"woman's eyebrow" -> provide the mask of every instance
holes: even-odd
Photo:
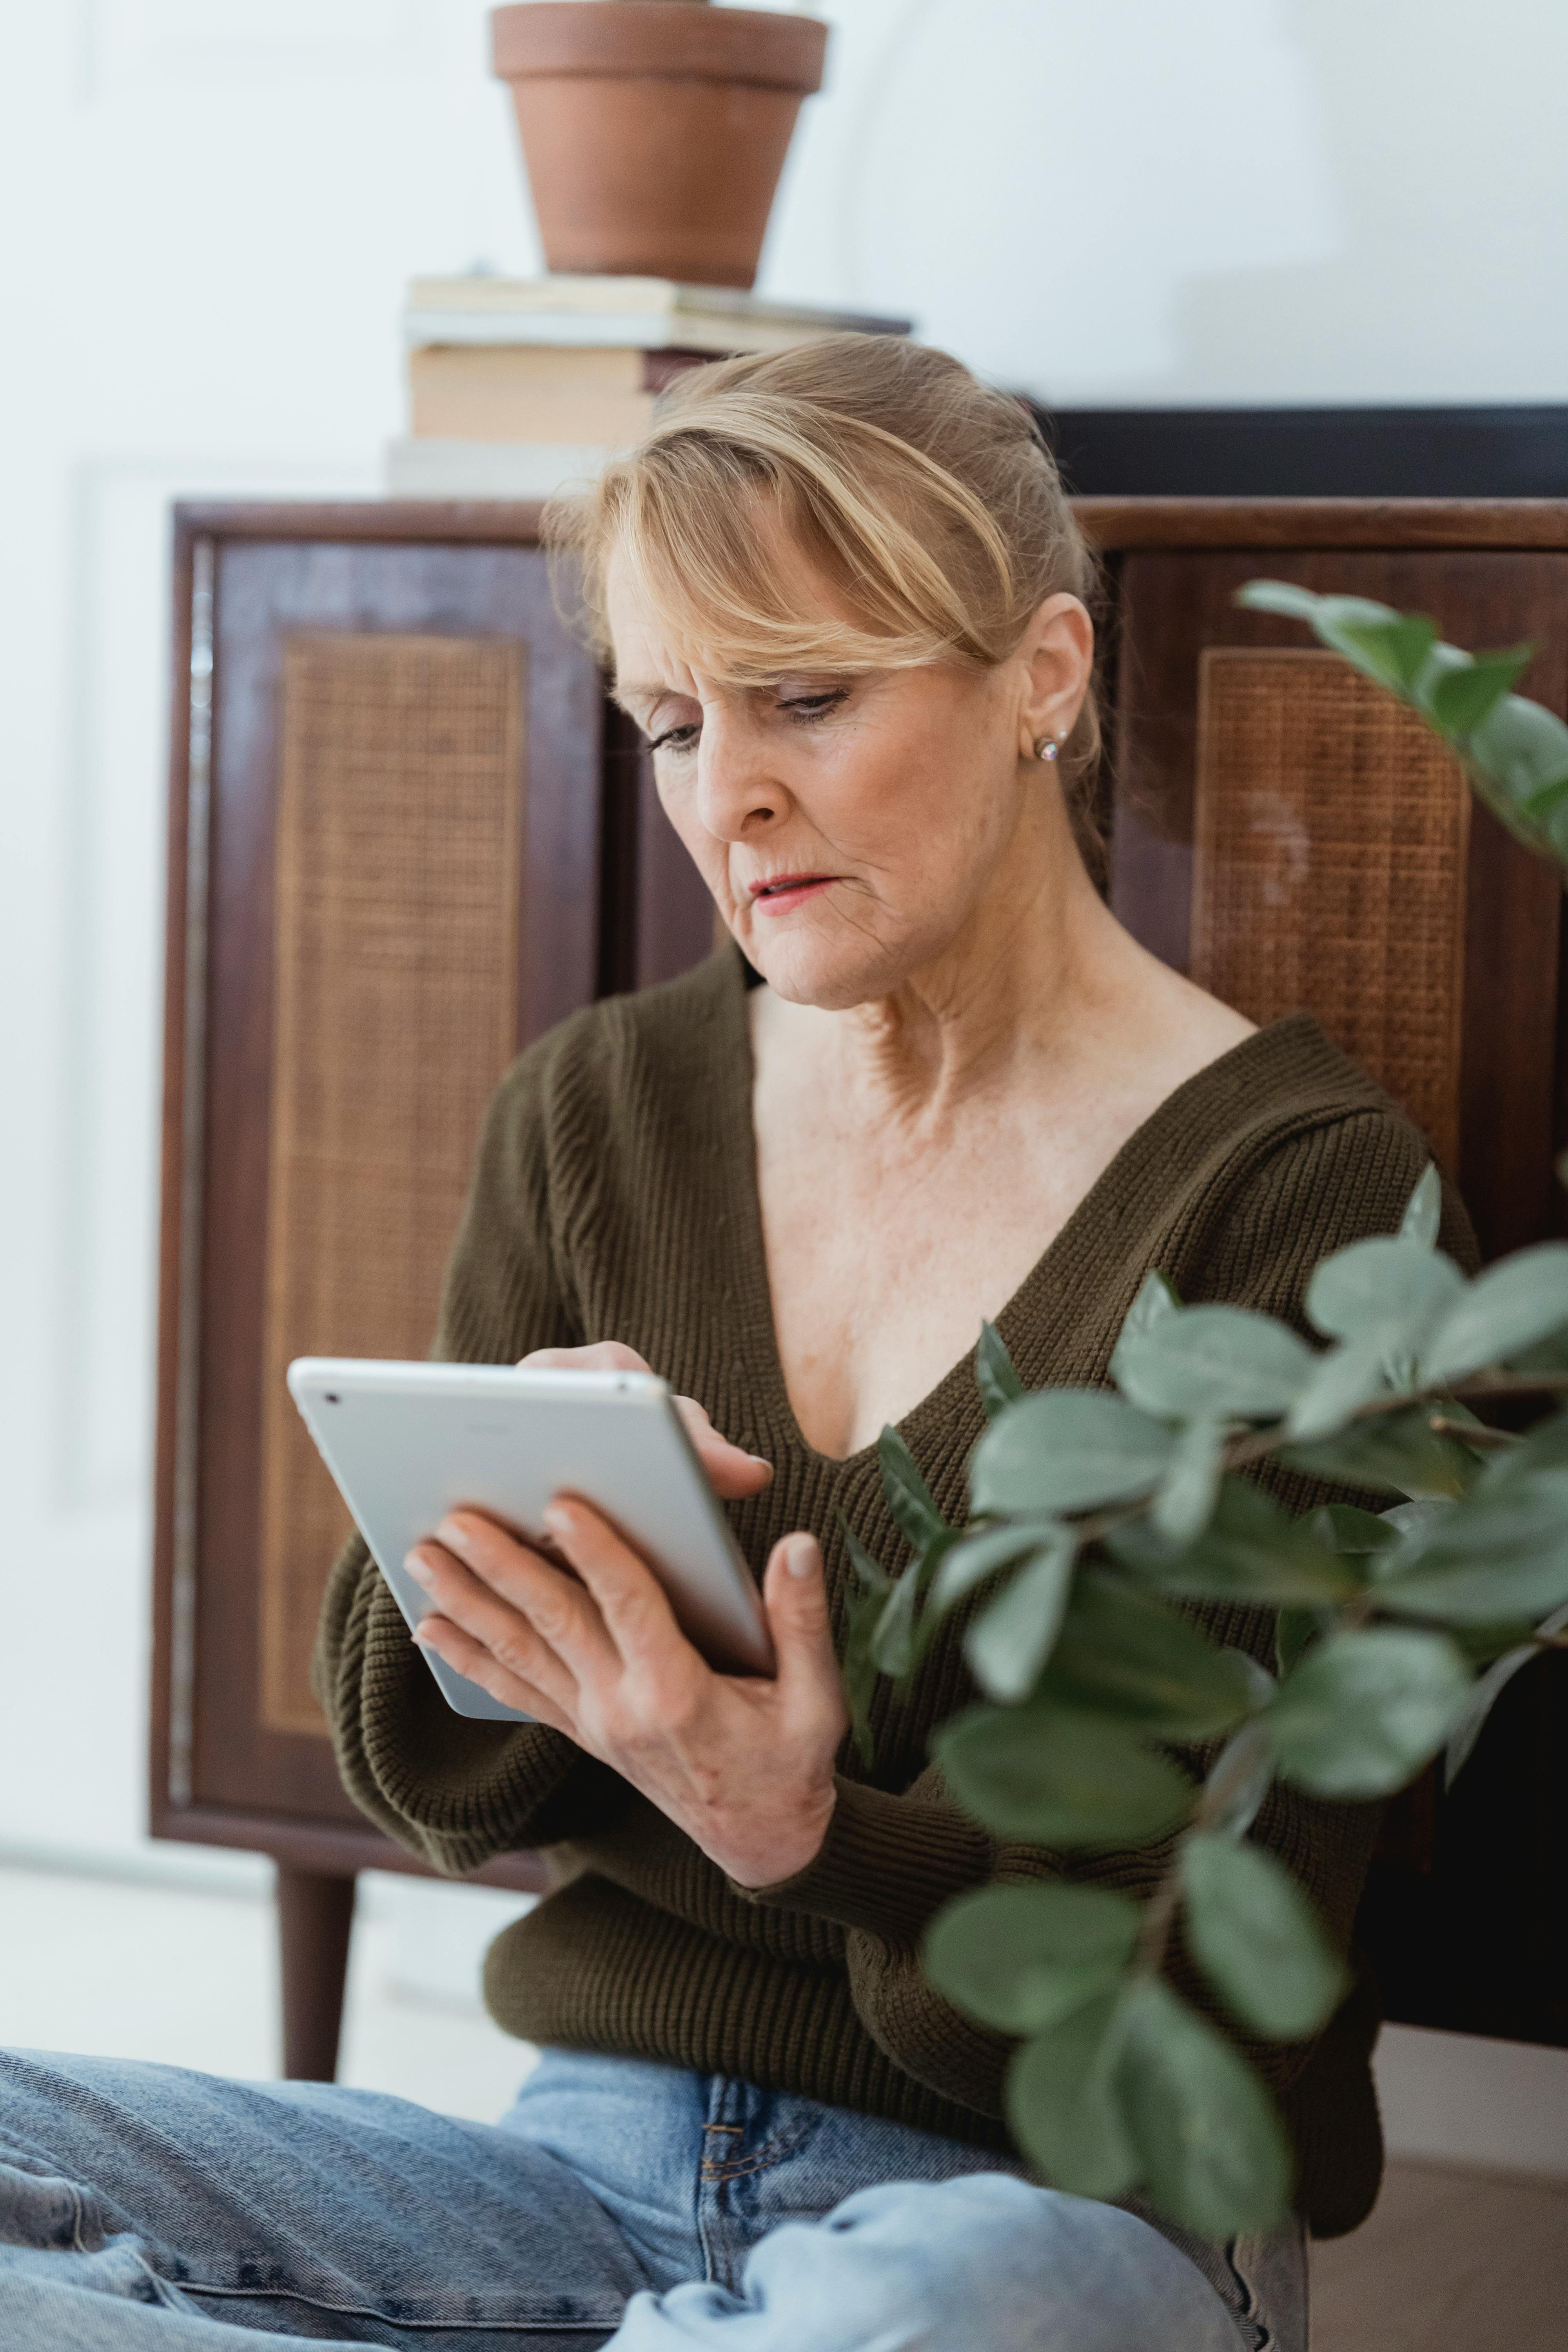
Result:
[[[665,683],[623,683],[617,679],[611,688],[612,698],[618,706],[635,717],[637,704],[649,709],[661,698],[679,692]]]

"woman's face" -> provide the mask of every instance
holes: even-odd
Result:
[[[985,673],[942,664],[855,677],[785,675],[764,688],[739,688],[706,677],[660,625],[629,565],[616,559],[606,584],[619,698],[650,740],[659,798],[743,952],[780,996],[836,1010],[886,996],[953,947],[1006,881],[1035,799],[1058,788],[1032,754],[1038,735],[1068,733],[1088,684],[1093,636],[1082,605],[1068,595],[1048,600],[1013,660]]]

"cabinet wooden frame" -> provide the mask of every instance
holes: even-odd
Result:
[[[225,961],[266,960],[253,929],[267,919],[266,887],[251,890],[239,912],[253,936],[232,940],[238,895],[232,887],[215,941],[213,893],[223,888],[224,841],[213,832],[215,760],[224,760],[233,657],[223,655],[225,584],[247,567],[251,582],[290,564],[443,563],[451,556],[492,573],[521,551],[533,567],[534,628],[550,634],[557,677],[545,682],[550,743],[532,746],[533,800],[548,828],[549,886],[530,911],[549,929],[531,961],[522,959],[520,1044],[595,995],[668,977],[705,950],[711,933],[708,895],[659,812],[636,735],[609,701],[592,659],[546,610],[535,506],[367,501],[338,505],[183,505],[174,511],[165,1000],[150,1812],[154,1836],[266,1851],[288,1870],[342,1877],[365,1866],[419,1873],[424,1865],[363,1822],[340,1789],[325,1739],[255,1739],[254,1596],[247,1573],[203,1582],[206,1634],[226,1616],[220,1691],[198,1664],[195,1599],[204,1532],[200,1450],[205,1324],[214,1311],[207,1187],[215,1155],[231,1150],[234,1127],[247,1126],[252,1184],[267,1084],[266,1037],[249,1039],[248,1067],[213,1071],[207,1015]],[[409,601],[411,624],[450,635],[507,625],[485,611],[486,587],[471,583],[454,608],[447,583],[433,619]],[[202,1717],[221,1711],[224,1740],[249,1747],[216,1796],[200,1762]],[[504,1857],[479,1874],[484,1882],[533,1890],[544,1883],[536,1857]],[[352,587],[321,602],[327,626],[356,627]],[[252,696],[247,724],[275,725],[259,706],[277,698],[276,663]],[[279,746],[269,738],[248,754],[275,787]],[[228,1332],[220,1355],[253,1357],[246,1333]],[[541,689],[534,679],[527,724],[534,726]]]

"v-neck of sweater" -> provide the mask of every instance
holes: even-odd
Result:
[[[1368,1080],[1331,1045],[1310,1016],[1300,1013],[1258,1029],[1173,1087],[1121,1144],[1082,1195],[994,1320],[1005,1346],[1063,1326],[1077,1276],[1086,1263],[1103,1274],[1105,1244],[1115,1234],[1130,1259],[1140,1256],[1139,1244],[1168,1221],[1171,1201],[1215,1155],[1276,1129],[1350,1081],[1352,1093],[1378,1099]],[[839,1457],[812,1445],[800,1425],[784,1374],[765,1246],[753,1110],[755,1066],[743,965],[737,952],[722,950],[716,959],[729,982],[720,991],[714,1103],[723,1184],[731,1211],[719,1230],[725,1287],[741,1305],[756,1391],[757,1434],[834,1477],[851,1477],[877,1456],[877,1440]],[[893,1424],[918,1461],[923,1439],[948,1426],[974,1391],[974,1350],[970,1349]]]

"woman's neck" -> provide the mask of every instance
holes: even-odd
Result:
[[[1046,1083],[1087,1055],[1111,1045],[1134,997],[1142,954],[1110,914],[1088,877],[1059,795],[1053,793],[1014,843],[961,931],[931,963],[908,974],[886,995],[837,1013],[789,1007],[815,1027],[814,1053],[828,1057],[836,1079],[865,1112],[923,1129],[939,1129],[970,1103]]]

